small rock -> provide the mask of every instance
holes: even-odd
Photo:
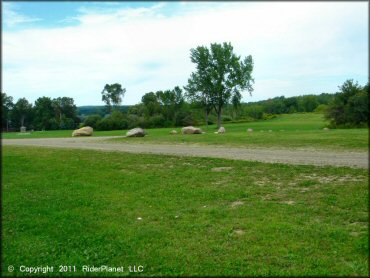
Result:
[[[226,132],[226,129],[224,127],[220,127],[217,132],[217,133],[221,133],[222,134]]]
[[[252,128],[248,128],[247,131],[248,132],[253,132],[253,129]]]
[[[137,220],[142,220],[142,218],[140,217],[138,217]]]
[[[173,130],[169,132],[171,133],[169,134],[174,135],[179,133],[175,130]]]
[[[326,127],[322,129],[324,130],[325,131],[331,130],[330,129]]]

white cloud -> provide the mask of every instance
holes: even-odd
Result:
[[[7,31],[3,32],[3,59],[4,63],[3,88],[6,93],[17,98],[23,96],[32,101],[41,96],[72,96],[78,105],[101,104],[100,93],[106,83],[120,82],[127,90],[123,104],[134,104],[140,101],[142,95],[147,92],[171,88],[177,85],[184,86],[193,68],[189,58],[190,48],[215,42],[231,41],[237,54],[244,56],[251,54],[255,62],[254,76],[256,81],[253,100],[285,94],[290,95],[336,90],[337,83],[333,86],[333,77],[342,78],[367,77],[367,63],[368,59],[367,44],[367,3],[314,3],[306,2],[250,3],[246,2],[220,3],[188,3],[184,5],[161,3],[149,7],[119,9],[112,5],[108,10],[81,8],[81,15],[74,19],[81,23],[75,26],[43,29],[27,29],[15,32]],[[330,82],[314,81],[329,78]],[[173,5],[177,5],[180,10],[173,9]],[[166,12],[168,8],[172,8],[171,13]]]
[[[2,1],[3,17],[3,23],[8,27],[12,27],[20,24],[34,22],[42,20],[39,18],[26,16],[21,14],[17,12],[17,8],[15,3],[3,2]]]

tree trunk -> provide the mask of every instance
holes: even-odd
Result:
[[[25,117],[23,115],[21,118],[21,126],[24,126],[24,121]]]
[[[221,109],[220,107],[217,111],[217,127],[220,128],[221,126]]]
[[[208,108],[206,108],[205,111],[205,117],[206,127],[208,130]]]

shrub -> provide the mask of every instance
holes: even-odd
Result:
[[[352,80],[348,80],[340,87],[340,92],[337,93],[331,103],[329,103],[328,108],[325,114],[326,119],[330,120],[330,127],[343,127],[347,128],[352,127],[366,127],[368,120],[368,83],[366,86],[362,87]]]
[[[316,113],[325,113],[328,107],[328,105],[323,104],[319,104],[321,105],[318,105],[314,111]]]
[[[89,126],[95,129],[97,128],[97,123],[102,120],[102,117],[98,114],[94,114],[96,115],[91,115],[86,118],[83,123],[83,126]]]
[[[231,122],[232,121],[232,117],[231,117],[227,115],[224,115],[220,118],[222,118],[222,122]]]
[[[99,130],[105,130],[103,131],[112,130],[118,130],[125,129],[128,127],[128,123],[123,113],[119,111],[114,111],[112,114],[105,118],[99,120],[96,124],[96,129]]]
[[[197,124],[193,117],[192,113],[189,111],[185,111],[181,110],[176,114],[175,121],[175,126],[189,126]]]

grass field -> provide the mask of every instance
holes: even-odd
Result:
[[[2,276],[11,275],[6,270],[9,265],[15,266],[14,275],[21,275],[17,268],[21,265],[35,266],[42,265],[68,265],[77,267],[77,272],[63,275],[87,275],[80,272],[82,265],[105,265],[114,266],[143,265],[145,276],[184,275],[220,275],[224,276],[281,275],[297,276],[301,275],[368,276],[368,185],[367,170],[361,169],[288,165],[201,158],[186,158],[91,151],[5,146],[3,150],[2,235]],[[99,273],[105,277],[111,273]],[[256,123],[252,128],[259,129]],[[276,124],[275,129],[283,128]]]
[[[294,114],[282,115],[274,119],[264,121],[260,121],[245,123],[224,123],[227,134],[214,134],[217,126],[201,127],[208,133],[200,135],[169,135],[169,132],[174,129],[180,132],[182,128],[171,128],[147,129],[148,136],[141,138],[127,138],[111,139],[111,142],[138,143],[148,143],[202,144],[225,145],[233,146],[254,147],[297,148],[331,149],[334,150],[368,150],[368,129],[341,129],[325,131],[322,129],[325,125],[322,114],[308,113]],[[7,133],[3,134],[3,138],[9,139],[14,138],[70,137],[73,131],[47,131],[45,132],[34,132],[29,134],[11,133]],[[126,131],[118,130],[114,131],[95,131],[93,136],[100,136],[125,135]],[[249,128],[253,128],[254,132],[245,132]]]

